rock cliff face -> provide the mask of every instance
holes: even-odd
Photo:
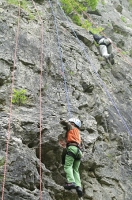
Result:
[[[103,26],[105,34],[113,40],[113,50],[115,57],[115,65],[111,66],[105,60],[101,58],[90,34],[85,30],[75,25],[64,14],[56,0],[48,1],[28,1],[24,9],[25,0],[20,2],[22,8],[19,10],[19,6],[10,4],[5,0],[1,0],[0,5],[0,148],[0,183],[1,187],[0,194],[4,200],[38,200],[42,196],[42,200],[76,200],[78,198],[75,192],[65,191],[62,186],[65,181],[65,176],[61,162],[61,157],[62,149],[58,144],[58,140],[64,131],[59,122],[61,118],[67,119],[71,116],[79,117],[82,122],[81,132],[86,151],[80,167],[80,171],[84,195],[84,199],[93,200],[132,200],[132,150],[131,145],[132,137],[132,38],[132,8],[127,0],[105,0],[100,2],[96,10],[92,12],[88,9],[88,15],[96,26]],[[26,93],[26,102],[22,103],[19,94],[22,88]],[[12,101],[14,88],[18,91],[17,97],[20,101],[15,100],[15,104],[10,102]],[[42,173],[42,178],[41,193],[40,188],[40,173]],[[42,147],[40,152],[40,141]]]

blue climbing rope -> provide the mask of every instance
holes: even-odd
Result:
[[[61,64],[61,68],[64,81],[64,85],[66,97],[68,112],[69,112],[69,116],[71,119],[72,116],[70,106],[69,96],[68,93],[67,80],[66,79],[64,66],[62,56],[62,52],[60,40],[58,32],[58,27],[55,13],[54,13],[52,4],[50,0],[49,1],[49,2],[52,12],[54,18],[54,22],[55,24],[57,37],[58,47],[59,52],[60,56]]]
[[[63,10],[58,0],[57,0],[57,4],[58,4],[60,8],[63,13],[63,14],[66,18],[70,27],[76,38],[81,47],[82,51],[84,52],[85,56],[93,69],[94,72],[98,78],[108,97],[112,103],[116,110],[122,122],[126,128],[128,132],[130,135],[131,137],[132,135],[132,133],[129,128],[127,124],[121,114],[118,108],[117,107],[115,102],[109,92],[105,84],[99,75],[94,65],[91,61],[88,55],[88,54],[82,44],[77,36],[77,35],[73,28],[72,27],[72,26],[69,20]]]

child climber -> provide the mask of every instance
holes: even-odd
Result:
[[[79,172],[80,160],[82,156],[81,147],[80,148],[81,141],[80,132],[81,122],[80,120],[75,118],[71,118],[68,122],[64,120],[60,121],[61,124],[65,127],[67,131],[65,137],[65,142],[63,141],[59,143],[64,147],[66,146],[67,153],[66,154],[65,159],[64,170],[66,174],[67,183],[64,186],[64,188],[68,190],[72,189],[76,189],[78,196],[81,197],[83,196],[83,192],[82,192],[80,176]]]

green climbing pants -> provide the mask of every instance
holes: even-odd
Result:
[[[77,160],[72,157],[73,156],[67,155],[66,155],[65,159],[64,170],[66,174],[66,178],[68,183],[69,183],[73,182],[77,184],[75,185],[81,187],[81,183],[80,176],[79,172],[80,160]],[[76,155],[78,151],[78,148],[75,146],[69,146],[67,149],[67,151],[69,151],[75,154]],[[82,157],[82,152],[79,150],[80,157]]]

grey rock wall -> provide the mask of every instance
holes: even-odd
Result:
[[[58,145],[58,140],[64,132],[63,128],[58,124],[61,118],[69,119],[70,115],[68,108],[73,116],[79,117],[82,122],[81,132],[86,151],[80,167],[80,171],[84,195],[84,199],[93,200],[132,200],[132,194],[131,190],[132,182],[132,136],[131,138],[132,128],[132,61],[130,54],[132,49],[131,42],[132,29],[130,25],[132,20],[131,9],[126,1],[111,1],[99,4],[97,8],[100,12],[100,16],[95,13],[89,15],[96,24],[104,27],[105,34],[113,40],[114,45],[115,65],[111,66],[103,59],[100,56],[93,42],[93,39],[87,31],[67,21],[56,1],[52,1],[53,8],[56,19],[62,55],[63,65],[61,62],[58,46],[55,23],[50,5],[47,1],[36,1],[36,5],[39,15],[39,17],[31,0],[27,5],[28,10],[21,9],[17,51],[16,52],[16,63],[14,73],[14,77],[13,88],[18,90],[25,89],[27,100],[25,104],[20,105],[14,104],[10,105],[10,99],[12,91],[12,76],[15,51],[18,17],[18,6],[10,5],[4,0],[0,1],[0,113],[0,186],[1,184],[0,195],[2,196],[3,191],[2,186],[5,173],[6,177],[4,188],[4,200],[35,200],[40,199],[40,194],[43,200],[74,200],[78,199],[75,192],[65,191],[62,186],[66,180],[61,161],[62,148]],[[43,22],[43,54],[42,77],[42,142],[41,163],[40,160],[40,81],[41,51],[42,45],[41,34],[42,30],[40,16]],[[64,78],[62,70],[62,66],[64,66],[65,71],[66,83],[70,105],[68,106],[64,84]],[[42,195],[40,192],[40,166],[42,171]],[[6,171],[6,175],[4,168],[4,163],[7,156]],[[122,22],[121,15],[126,18],[126,23]],[[125,56],[119,53],[120,51],[125,51]],[[74,30],[80,42],[79,43],[73,31]],[[31,13],[35,18],[31,19]]]

